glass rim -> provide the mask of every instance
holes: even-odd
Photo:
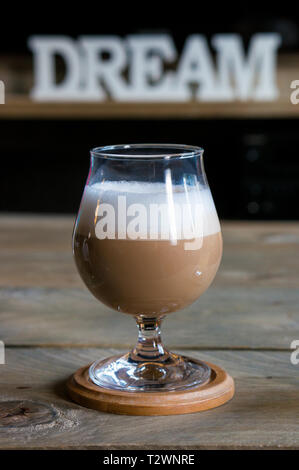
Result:
[[[123,144],[98,147],[93,148],[90,152],[92,156],[99,157],[105,157],[105,158],[129,160],[133,159],[144,160],[164,160],[182,159],[197,156],[201,156],[204,152],[203,148],[195,146],[180,144],[150,144]],[[148,153],[152,150],[152,154]],[[130,154],[130,150],[133,152]]]

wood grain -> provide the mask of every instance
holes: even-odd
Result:
[[[32,402],[28,400],[9,400],[0,402],[0,428],[14,428],[31,426],[32,425],[49,424],[54,422],[56,417],[56,412],[49,406],[42,404]],[[20,386],[19,389],[23,390],[29,388]]]
[[[7,216],[1,215],[0,220],[0,263],[5,269],[0,270],[0,286],[40,287],[84,287],[75,268],[71,252],[71,238],[74,221],[74,216],[37,216],[19,215]],[[299,222],[229,222],[225,221],[222,225],[224,240],[224,253],[222,263],[215,282],[216,285],[236,285],[299,287],[299,262],[294,254],[298,250],[299,240]]]
[[[298,288],[299,282],[299,260],[297,255],[299,242],[299,223],[275,223],[227,222],[223,223],[224,243],[224,255],[221,267],[213,285],[195,304],[184,311],[169,315],[163,327],[165,342],[174,349],[193,357],[214,363],[225,369],[235,379],[236,393],[233,400],[221,407],[198,414],[159,417],[129,416],[118,416],[87,409],[73,403],[66,397],[65,380],[78,368],[94,360],[125,351],[137,339],[132,318],[111,311],[96,301],[84,286],[77,273],[71,256],[71,234],[74,217],[36,216],[4,216],[0,216],[0,338],[6,342],[6,365],[0,365],[0,449],[44,448],[51,449],[85,448],[89,449],[140,448],[146,449],[261,448],[299,448],[299,382],[298,367],[290,363],[290,341],[299,338]],[[96,350],[90,346],[102,346]]]
[[[162,330],[164,341],[168,346],[189,349],[220,348],[249,349],[289,349],[291,341],[299,335],[299,293],[297,289],[268,288],[222,287],[213,286],[200,300],[187,309],[167,316],[163,324]],[[137,331],[134,318],[108,309],[93,298],[90,293],[79,289],[22,288],[1,288],[0,293],[0,306],[1,338],[7,345],[20,346],[24,345],[47,346],[72,346],[129,347],[137,341]]]
[[[54,410],[57,415],[52,423],[28,424],[25,428],[0,426],[0,448],[62,448],[113,449],[117,448],[174,449],[233,448],[237,449],[258,448],[299,448],[299,427],[298,423],[299,407],[298,395],[299,387],[298,366],[293,366],[290,362],[290,354],[285,352],[223,351],[192,351],[188,354],[196,358],[215,363],[224,368],[234,377],[236,385],[236,393],[233,400],[221,407],[200,413],[186,415],[155,417],[112,415],[84,408],[69,401],[65,393],[65,381],[74,370],[93,360],[115,354],[116,350],[82,349],[26,348],[28,349],[7,349],[7,364],[0,367],[0,379],[1,401],[14,400],[28,400],[32,403],[38,403]]]
[[[224,222],[223,226],[224,242],[224,255],[220,269],[212,286],[197,302],[185,310],[168,316],[163,324],[163,334],[168,346],[191,349],[204,348],[264,348],[288,349],[294,337],[299,337],[299,260],[297,256],[299,241],[299,223],[268,223]],[[0,304],[1,338],[8,345],[28,345],[128,347],[135,342],[136,336],[133,319],[128,316],[114,312],[95,300],[85,287],[76,270],[71,253],[71,236],[74,217],[24,216],[1,216],[0,221]],[[117,328],[110,327],[117,321]]]

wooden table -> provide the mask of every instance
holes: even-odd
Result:
[[[86,409],[70,402],[65,393],[65,379],[80,366],[117,351],[124,351],[136,341],[136,332],[131,317],[113,312],[98,303],[87,290],[78,276],[71,256],[71,237],[73,217],[31,216],[4,216],[0,216],[0,297],[0,338],[6,344],[6,364],[0,366],[0,448],[13,449],[58,449],[63,448],[100,449],[148,449],[299,448],[299,365],[293,365],[290,360],[290,344],[295,339],[299,340],[299,223],[259,223],[223,222],[224,244],[224,255],[221,267],[213,285],[200,300],[183,312],[172,314],[165,322],[163,330],[165,343],[173,349],[223,366],[234,378],[236,383],[236,394],[233,400],[220,408],[196,414],[162,417],[140,417],[112,415]]]

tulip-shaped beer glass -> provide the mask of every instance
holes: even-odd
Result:
[[[185,390],[206,383],[210,376],[210,368],[205,363],[172,353],[166,350],[161,340],[160,329],[161,321],[167,314],[182,309],[193,302],[209,287],[218,269],[222,253],[222,241],[219,222],[203,166],[203,152],[202,148],[180,145],[137,144],[133,145],[120,145],[98,148],[91,151],[91,165],[73,234],[73,250],[77,267],[84,282],[95,297],[116,312],[111,311],[111,320],[122,312],[136,317],[139,333],[137,345],[127,354],[95,362],[89,369],[89,378],[98,386],[115,390],[152,392],[159,391]],[[117,329],[117,317],[114,324]]]

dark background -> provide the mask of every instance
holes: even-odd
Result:
[[[52,212],[65,213],[77,211],[89,165],[89,150],[93,147],[112,144],[147,142],[181,143],[202,146],[205,150],[205,167],[220,217],[230,219],[299,219],[299,211],[297,202],[299,194],[299,121],[295,119],[276,119],[258,120],[254,119],[138,120],[25,120],[0,120],[0,212]],[[208,39],[215,33],[233,32],[241,34],[246,46],[250,37],[257,32],[280,32],[283,42],[278,52],[299,53],[299,14],[292,8],[263,9],[252,2],[248,5],[231,6],[227,3],[220,8],[214,4],[210,8],[188,3],[180,4],[180,8],[175,8],[173,2],[164,10],[152,3],[124,9],[117,3],[112,4],[111,10],[98,4],[75,7],[67,13],[63,13],[61,5],[46,4],[32,11],[26,5],[23,10],[18,9],[17,21],[15,12],[7,10],[0,34],[0,62],[7,55],[31,54],[26,45],[27,38],[34,34],[62,34],[74,37],[84,34],[112,34],[123,35],[146,32],[167,32],[172,35],[179,52],[188,34],[197,33],[206,35]]]

